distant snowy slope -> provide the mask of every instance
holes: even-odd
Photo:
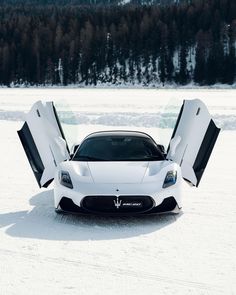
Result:
[[[90,125],[92,124],[110,126],[122,126],[145,127],[172,128],[174,127],[177,117],[177,112],[170,112],[164,113],[160,112],[150,113],[121,112],[112,112],[108,113],[100,112],[83,112],[59,111],[59,116],[62,122],[66,124],[72,125],[81,124]],[[222,114],[214,114],[213,117],[218,126],[224,130],[236,130],[236,114],[228,114],[230,115]],[[16,121],[20,121],[24,120],[25,116],[25,111],[8,111],[0,110],[0,120]],[[232,110],[235,113],[236,109]],[[227,112],[227,109],[224,110]]]
[[[236,107],[235,96],[236,90],[173,90],[144,90],[140,89],[136,90],[128,89],[61,89],[0,89],[2,104],[0,102],[0,120],[20,121],[24,120],[25,114],[35,100],[44,99],[55,100],[61,121],[66,124],[71,125],[83,124],[90,125],[146,127],[173,128],[183,99],[191,99],[196,98],[205,99],[208,104],[210,100],[209,108],[218,126],[224,130],[236,130]],[[26,100],[30,93],[35,93],[34,100]],[[8,99],[11,92],[12,98]],[[143,99],[142,104],[138,103]],[[20,102],[24,100],[24,104]],[[221,99],[224,98],[224,103]]]

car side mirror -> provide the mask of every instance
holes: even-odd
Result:
[[[157,145],[161,152],[164,154],[166,153],[164,145],[159,144]]]
[[[178,146],[181,141],[181,137],[178,135],[171,139],[170,143],[169,152],[170,156],[173,157],[175,155],[177,146]]]
[[[70,153],[71,157],[73,156],[80,145],[81,144],[75,144],[73,145],[72,145]]]

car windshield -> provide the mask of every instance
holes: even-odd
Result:
[[[99,136],[97,137],[92,137],[85,140],[80,146],[76,152],[73,158],[74,161],[159,161],[164,160],[164,156],[155,143],[151,138],[134,136]]]

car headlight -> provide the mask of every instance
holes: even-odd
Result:
[[[171,171],[168,171],[167,173],[162,187],[165,188],[169,187],[175,184],[177,179],[177,171],[173,171],[175,170]]]
[[[66,187],[73,189],[73,185],[69,174],[67,171],[60,171],[59,174],[59,178],[60,184]]]

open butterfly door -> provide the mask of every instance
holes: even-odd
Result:
[[[36,179],[40,187],[46,187],[51,183],[54,178],[56,167],[63,161],[70,159],[70,155],[69,150],[61,125],[53,102],[49,102],[43,103],[39,101],[34,104],[29,112],[26,116],[26,120],[21,130],[18,131],[18,134]]]
[[[208,111],[208,110],[204,103],[198,99],[193,100],[185,100],[182,106],[175,126],[167,152],[167,159],[172,160],[180,165],[183,178],[189,183],[194,186],[198,186],[211,154],[220,131],[216,126]]]

